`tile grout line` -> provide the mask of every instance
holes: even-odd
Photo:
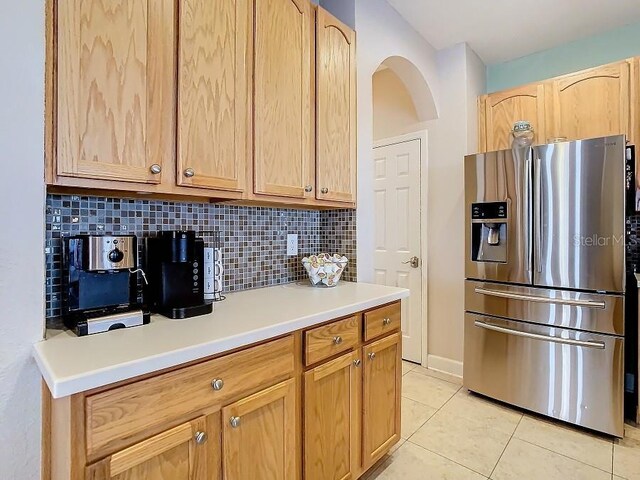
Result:
[[[522,414],[508,441],[506,443],[503,450],[495,464],[491,472],[487,478],[491,479],[492,475],[493,475],[507,448],[514,436],[524,417],[524,414]]]
[[[477,474],[484,478],[489,479],[487,476],[463,464],[462,464],[455,460],[449,458],[439,453],[429,449],[423,446],[413,442],[407,439],[404,443],[409,443],[437,456],[442,458],[463,468],[467,470]]]

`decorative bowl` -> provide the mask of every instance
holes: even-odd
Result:
[[[348,259],[344,256],[337,254],[332,255],[325,253],[321,253],[302,258],[302,262],[308,274],[310,282],[313,286],[326,287],[333,287],[337,285],[345,268],[348,263]]]

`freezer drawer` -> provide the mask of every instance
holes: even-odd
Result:
[[[624,340],[620,337],[585,333],[467,313],[465,317],[464,386],[470,390],[516,406],[591,429],[619,437],[623,436],[623,398]]]
[[[624,296],[581,292],[573,291],[500,284],[467,280],[465,284],[465,310],[470,312],[553,326],[613,335],[624,335]]]

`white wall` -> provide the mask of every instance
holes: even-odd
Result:
[[[390,67],[376,72],[373,76],[372,90],[373,96],[373,141],[397,136],[418,131],[421,127],[421,123],[410,93],[395,72]]]
[[[40,376],[31,357],[31,345],[42,337],[44,313],[43,285],[44,281],[43,241],[44,237],[43,124],[44,68],[44,0],[32,0],[24,2],[3,1],[0,19],[0,43],[2,50],[0,57],[0,160],[2,171],[0,178],[0,456],[0,479],[36,480],[40,477],[41,415]]]

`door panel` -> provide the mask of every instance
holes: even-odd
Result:
[[[356,94],[355,33],[320,7],[317,12],[316,32],[317,136],[316,176],[317,182],[316,195],[318,199],[348,202],[356,202],[356,136]]]
[[[465,270],[465,278],[472,279],[528,284],[532,282],[531,266],[531,195],[531,150],[527,148],[472,155],[465,157],[464,171],[465,179],[465,233],[466,237]],[[507,202],[507,219],[506,262],[474,261],[472,257],[472,213],[473,203]]]
[[[294,479],[296,474],[296,436],[297,422],[295,390],[296,379],[290,379],[223,408],[222,412],[223,432],[223,480],[241,480],[250,479],[271,480]]]
[[[208,434],[213,436],[213,432],[208,432],[207,418],[201,417],[193,421],[186,423],[171,429],[114,454],[86,468],[86,480],[204,480],[209,478],[207,458],[214,454],[212,449],[208,449]],[[197,434],[204,435],[201,439]]]
[[[239,0],[232,2],[225,0],[185,0],[180,3],[180,19],[178,82],[178,168],[177,177],[179,185],[239,191],[244,189],[246,173],[246,162],[250,155],[249,118],[249,97],[250,61],[248,57],[250,36],[252,32],[252,12],[249,0]],[[191,176],[184,175],[191,170],[195,173]]]
[[[255,193],[298,198],[304,198],[306,185],[313,186],[313,153],[312,130],[313,120],[311,100],[312,96],[312,36],[313,12],[309,0],[266,0],[255,2],[254,39],[254,162]]]
[[[347,480],[353,478],[358,467],[360,456],[358,451],[360,418],[358,414],[361,382],[361,368],[354,363],[360,359],[360,351],[349,353],[305,373],[304,378],[305,397],[304,434],[304,450],[305,480]]]
[[[424,265],[420,261],[418,268],[413,268],[407,261],[414,256],[421,258],[421,218],[420,203],[421,148],[426,148],[419,139],[415,139],[374,148],[374,204],[376,213],[374,230],[375,242],[374,262],[375,282],[379,284],[410,289],[411,293],[410,298],[402,304],[403,358],[418,363],[422,363],[422,276]]]
[[[118,0],[106,1],[71,0],[58,3],[58,52],[57,175],[148,183],[162,183],[162,173],[156,169],[173,159],[174,143],[174,66],[172,45],[174,40],[173,17],[174,7],[172,0]]]
[[[363,388],[363,464],[366,469],[378,460],[388,449],[400,439],[400,424],[401,372],[402,368],[401,349],[402,336],[398,333],[387,337],[363,347],[363,357],[362,361],[364,365]]]
[[[535,220],[534,235],[534,284],[540,286],[558,287],[611,292],[623,292],[625,280],[625,137],[618,136],[567,143],[559,143],[535,148]]]
[[[473,281],[467,280],[465,284],[465,310],[476,313],[561,327],[614,335],[624,335],[624,296],[551,289]]]
[[[569,140],[576,140],[613,135],[630,134],[630,104],[629,100],[630,84],[630,65],[625,61],[561,77],[554,80],[547,96],[546,107],[552,126],[554,137],[565,137]]]
[[[465,318],[464,386],[473,391],[526,409],[613,435],[623,436],[623,369],[624,363],[623,338],[529,324],[466,313]]]
[[[546,144],[546,133],[544,103],[544,84],[533,84],[487,95],[483,99],[485,115],[486,143],[486,151],[497,151],[511,148],[512,139],[511,132],[515,121],[530,121],[535,133],[534,144]]]

